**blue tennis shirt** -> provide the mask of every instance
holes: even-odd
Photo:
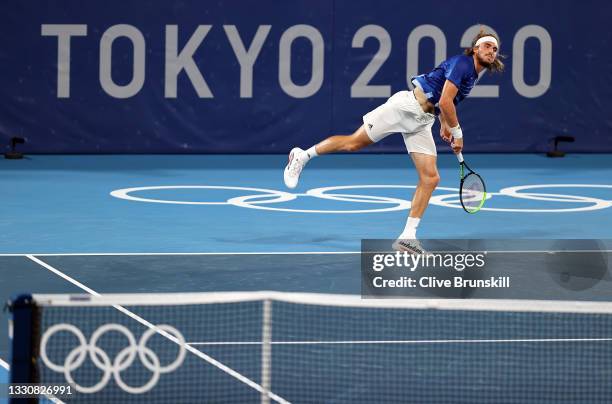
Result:
[[[478,80],[478,75],[475,69],[473,57],[465,55],[458,55],[447,59],[429,73],[417,76],[413,78],[413,84],[418,85],[426,95],[429,101],[437,107],[446,80],[452,81],[459,90],[453,101],[455,106],[468,95]]]

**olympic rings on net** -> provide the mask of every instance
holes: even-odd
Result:
[[[111,195],[116,198],[141,202],[173,204],[212,205],[229,205],[245,208],[272,211],[303,213],[332,213],[345,214],[390,212],[410,209],[411,204],[410,200],[395,197],[334,192],[355,189],[415,189],[415,185],[350,185],[323,187],[311,189],[304,193],[292,193],[283,191],[261,188],[226,186],[207,186],[156,186],[121,189],[112,191]],[[553,188],[597,188],[612,189],[612,185],[590,184],[539,184],[537,185],[523,185],[504,188],[497,192],[487,193],[487,199],[503,197],[525,200],[571,204],[586,204],[586,206],[559,208],[504,208],[485,206],[481,210],[503,212],[539,212],[543,213],[588,211],[608,208],[612,206],[612,201],[594,197],[551,193],[523,192],[530,189]],[[208,189],[232,191],[247,191],[249,194],[229,198],[224,201],[181,201],[138,197],[130,194],[145,191],[167,190],[171,189]],[[328,210],[322,209],[301,209],[277,206],[279,204],[295,200],[299,197],[309,197],[336,202],[344,202],[377,205],[384,206],[365,209]],[[457,188],[437,187],[435,191],[449,191],[454,193],[431,196],[430,204],[444,207],[461,209]]]
[[[74,385],[75,389],[82,393],[94,393],[100,391],[107,385],[111,375],[119,387],[130,394],[140,394],[151,390],[157,383],[161,374],[172,372],[181,365],[185,357],[184,339],[181,333],[172,326],[163,324],[147,330],[143,333],[138,344],[129,329],[122,325],[113,323],[103,325],[93,332],[88,344],[82,331],[72,324],[61,323],[49,327],[42,336],[40,344],[40,356],[47,367],[56,372],[64,374],[67,383]],[[162,366],[158,357],[153,350],[146,346],[148,341],[160,329],[170,334],[176,339],[179,350],[176,359],[168,365]],[[61,331],[70,332],[78,338],[78,345],[69,352],[65,359],[63,364],[56,364],[48,357],[47,345],[51,336]],[[134,387],[127,384],[121,379],[121,373],[133,364],[137,354],[145,368],[152,372],[152,376],[147,383],[138,387]],[[107,353],[97,345],[99,338],[104,334],[112,331],[119,332],[126,337],[128,345],[120,351],[112,362]],[[100,381],[91,386],[82,386],[75,382],[72,373],[83,364],[87,356],[97,368],[103,372]]]

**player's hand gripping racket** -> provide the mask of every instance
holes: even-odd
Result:
[[[465,162],[461,152],[456,155],[460,164],[460,201],[462,206],[465,211],[472,214],[478,212],[482,207],[486,199],[486,187],[483,179],[468,166]]]

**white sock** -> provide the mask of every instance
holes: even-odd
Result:
[[[318,154],[316,151],[316,146],[312,146],[303,153],[304,158],[308,161],[313,158],[319,155]]]
[[[420,222],[420,218],[417,218],[409,217],[407,221],[404,229],[402,233],[399,238],[402,239],[416,239],[416,234],[417,228]]]

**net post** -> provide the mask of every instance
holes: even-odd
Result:
[[[261,379],[261,385],[263,389],[261,396],[261,404],[270,404],[270,397],[269,395],[271,387],[271,349],[272,327],[272,303],[270,299],[265,299],[262,303],[262,334]]]
[[[10,308],[12,315],[12,347],[11,352],[10,383],[14,384],[35,383],[39,382],[37,363],[38,352],[39,322],[38,309],[31,295],[23,294],[12,300],[10,304]],[[38,403],[38,398],[32,398],[26,399],[20,398],[11,398],[10,404],[23,403]]]

